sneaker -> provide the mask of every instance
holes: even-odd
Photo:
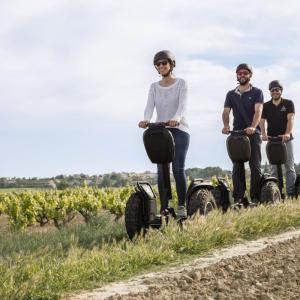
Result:
[[[235,198],[234,201],[234,202],[231,207],[232,209],[237,210],[243,207],[243,200],[239,198]]]
[[[247,207],[253,208],[251,207],[257,207],[258,205],[258,203],[250,201],[249,202]]]
[[[256,198],[251,198],[251,200],[249,202],[249,207],[254,207],[258,205],[259,204],[259,200]]]
[[[178,206],[178,208],[176,214],[177,218],[187,218],[187,214],[185,206]]]

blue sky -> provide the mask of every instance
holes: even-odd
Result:
[[[268,82],[279,78],[284,84],[284,96],[293,100],[296,107],[295,134],[295,160],[300,163],[300,143],[300,122],[297,117],[300,89],[300,4],[296,1],[222,1],[155,1],[143,2],[135,0],[97,1],[56,0],[48,1],[0,1],[0,111],[1,161],[0,176],[11,176],[39,177],[78,173],[99,174],[115,171],[142,171],[155,169],[146,156],[142,142],[142,131],[136,125],[142,118],[150,82],[160,80],[152,65],[152,56],[160,49],[170,49],[175,53],[177,61],[175,74],[187,81],[189,89],[188,107],[191,139],[186,168],[211,166],[232,167],[224,146],[226,137],[221,134],[221,114],[226,93],[236,86],[235,66],[243,61],[253,65],[254,71],[252,83],[264,90],[265,100],[269,100]]]

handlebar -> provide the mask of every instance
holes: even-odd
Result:
[[[229,133],[245,133],[245,131],[243,130],[230,130]]]
[[[268,136],[268,141],[272,141],[276,142],[277,141],[281,141],[282,143],[283,139],[284,138],[277,136]]]
[[[170,125],[170,121],[166,121],[168,122],[156,122],[150,123],[152,122],[147,123],[142,126],[138,125],[142,128],[150,128],[161,127],[165,127],[169,126],[173,128],[173,126],[172,126]],[[176,126],[174,126],[175,127],[179,125],[181,123],[177,122]],[[144,122],[146,121],[142,121],[139,123]]]
[[[164,127],[169,126],[169,122],[155,122],[151,123],[148,123],[147,126],[148,128],[157,127]]]
[[[229,134],[237,134],[242,135],[246,135],[248,134],[244,131],[246,130],[231,130],[230,129]]]

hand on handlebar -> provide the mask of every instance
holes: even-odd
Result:
[[[230,132],[230,126],[225,126],[224,128],[223,126],[222,133],[223,134],[227,134],[227,136]]]
[[[291,137],[290,138],[290,134],[282,134],[284,135],[279,135],[279,137],[281,137],[283,141],[284,142],[285,142],[289,141]]]
[[[245,130],[246,134],[249,135],[253,135],[255,132],[255,128],[253,127],[247,127]]]
[[[147,127],[149,123],[149,121],[145,120],[141,121],[140,121],[138,125],[140,128],[145,128],[143,129],[147,128]]]
[[[175,120],[170,120],[166,122],[168,125],[168,126],[173,127],[175,127],[179,125],[179,122]]]
[[[179,125],[180,123],[178,121],[174,120],[170,120],[166,122],[159,122],[151,123],[147,120],[142,120],[144,121],[140,121],[138,124],[139,127],[142,128],[146,129],[147,127],[151,127],[164,126],[175,127]]]
[[[262,140],[264,141],[268,141],[269,140],[267,135],[266,134],[262,134]]]

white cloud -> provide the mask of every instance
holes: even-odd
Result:
[[[100,141],[94,142],[95,135],[104,135],[104,124],[110,124],[105,130],[113,135],[123,127],[128,136],[140,133],[132,129],[142,116],[150,82],[160,79],[152,66],[152,57],[157,50],[169,48],[177,55],[176,75],[187,80],[189,88],[189,111],[192,139],[188,160],[189,167],[219,164],[228,165],[221,128],[221,113],[226,93],[236,85],[234,67],[243,60],[254,65],[253,83],[263,89],[267,100],[269,96],[267,88],[270,79],[280,79],[283,83],[285,96],[296,101],[299,94],[299,58],[300,48],[298,40],[300,36],[298,20],[300,5],[297,1],[289,0],[282,5],[282,1],[255,1],[247,2],[234,0],[222,2],[214,0],[208,2],[190,1],[161,1],[141,2],[136,0],[128,1],[53,1],[49,2],[29,0],[2,3],[0,13],[3,26],[0,27],[0,98],[1,106],[0,117],[3,122],[3,131],[26,134],[27,139],[19,141],[20,147],[31,147],[38,131],[46,131],[48,136],[57,136],[62,129],[69,134],[77,129],[92,140],[90,147],[100,148],[99,155],[111,164],[111,169],[122,169],[122,161],[115,162],[110,155],[117,146],[117,139],[109,139],[101,149]],[[142,150],[139,138],[133,138],[127,143],[123,133],[123,154],[132,153],[133,148]],[[60,148],[71,149],[72,141],[59,137]],[[25,170],[32,175],[36,172],[41,172],[33,156],[31,157],[32,170]],[[134,159],[131,164],[133,170],[146,167]],[[9,153],[18,153],[8,139],[6,143]],[[86,160],[86,169],[91,171],[93,162]],[[104,172],[109,168],[107,163],[99,168],[99,172]],[[43,145],[45,153],[49,146],[46,139]],[[299,133],[299,126],[296,119],[295,134]],[[80,152],[73,149],[75,157],[80,158]],[[4,174],[10,168],[7,164],[3,169]],[[129,155],[122,160],[130,161]]]

